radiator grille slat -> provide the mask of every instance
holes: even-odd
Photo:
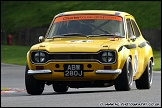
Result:
[[[76,60],[74,59],[78,60],[81,59],[79,60],[86,59],[98,59],[98,54],[49,54],[49,59],[52,60],[59,60],[57,59],[64,60],[70,60],[68,59],[73,60],[73,59]]]

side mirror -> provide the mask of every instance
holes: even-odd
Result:
[[[44,36],[39,36],[39,42],[43,42],[44,40]]]
[[[130,38],[130,40],[135,41],[136,40],[136,36],[132,35]]]

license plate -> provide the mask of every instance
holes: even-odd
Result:
[[[83,77],[83,64],[64,64],[64,76],[67,77]]]

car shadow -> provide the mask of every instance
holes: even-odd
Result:
[[[61,93],[53,92],[48,93],[46,92],[47,93],[42,93],[42,95],[62,95],[67,94],[65,95],[72,94],[84,94],[88,93],[86,94],[95,93],[99,93],[112,92],[130,92],[128,91],[123,91],[109,90],[93,90],[83,91],[79,90],[81,91],[69,91]],[[132,89],[129,91],[138,90],[136,89]]]
[[[63,95],[67,94],[65,95],[74,94],[83,94],[98,93],[113,92],[128,92],[133,91],[138,89],[132,89],[129,91],[123,91],[109,90],[90,90],[84,91],[86,90],[82,91],[83,90],[76,91],[78,90],[74,91],[76,90],[59,93],[54,91],[52,93],[51,91],[49,92],[45,91],[47,92],[44,92],[40,95],[31,95],[26,92],[26,90],[22,92],[12,93],[5,94],[1,94],[1,97],[10,97],[25,96],[37,96],[52,95]]]
[[[69,94],[81,94],[84,93],[82,94],[89,93],[87,94],[92,93],[96,93],[109,92],[115,92],[115,90],[97,90],[95,91],[69,91],[61,93],[56,92],[50,93],[44,93],[41,95],[56,95]]]

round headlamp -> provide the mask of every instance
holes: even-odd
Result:
[[[101,57],[103,62],[106,63],[114,62],[115,58],[115,56],[113,52],[110,52],[106,51],[108,52],[103,52],[101,56],[103,57]]]
[[[42,63],[46,62],[47,57],[45,53],[46,52],[38,52],[34,54],[34,61],[37,63]]]

